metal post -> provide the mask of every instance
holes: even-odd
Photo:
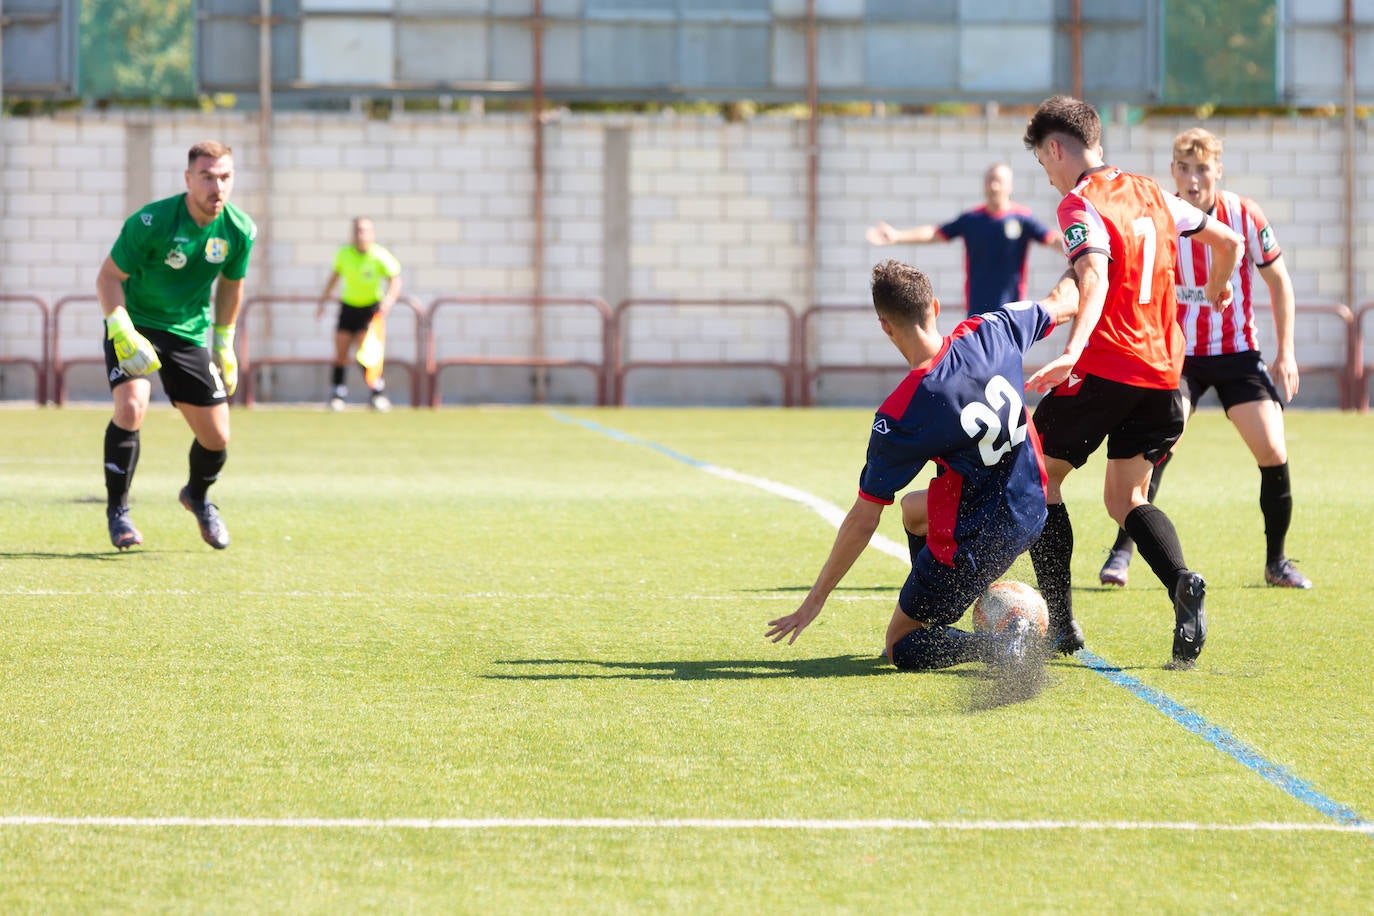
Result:
[[[544,127],[543,32],[543,15],[542,0],[533,0],[532,45],[533,105],[531,126],[533,133],[533,242],[532,259],[534,299],[533,355],[539,360],[545,356],[544,302],[545,290],[545,238]],[[533,377],[533,396],[535,403],[546,403],[548,391],[548,371],[546,367],[536,367]]]
[[[807,0],[806,16],[807,92],[808,115],[806,132],[807,196],[806,252],[807,262],[805,300],[801,307],[803,313],[817,303],[818,281],[819,140],[818,43],[816,13],[816,0]],[[799,378],[793,380],[795,403],[808,403],[808,393],[798,389],[804,382],[805,353],[793,352],[794,371]]]
[[[1344,234],[1343,254],[1345,275],[1345,302],[1353,312],[1357,309],[1357,282],[1355,238],[1357,225],[1356,216],[1357,200],[1355,100],[1355,23],[1352,0],[1345,0],[1343,28],[1344,62]],[[1343,393],[1341,406],[1345,408],[1354,407],[1358,400],[1356,391]]]

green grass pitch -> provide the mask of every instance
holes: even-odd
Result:
[[[105,538],[100,450],[107,409],[0,409],[0,749],[0,911],[847,912],[1366,912],[1374,895],[1374,832],[1351,830],[1077,660],[1054,660],[1038,697],[992,707],[981,666],[903,675],[875,658],[906,567],[877,549],[866,552],[815,624],[791,648],[764,641],[765,621],[794,609],[828,552],[834,528],[812,510],[755,486],[702,472],[697,460],[790,486],[847,510],[853,499],[872,414],[859,410],[454,409],[376,414],[299,409],[236,411],[229,465],[213,492],[234,538],[227,552],[208,549],[177,500],[191,436],[167,406],[149,413],[132,509],[146,545],[120,556]],[[1178,525],[1190,564],[1207,575],[1211,636],[1197,671],[1166,671],[1172,615],[1163,591],[1138,558],[1125,591],[1095,585],[1113,527],[1101,506],[1101,459],[1070,477],[1066,492],[1076,531],[1075,602],[1091,651],[1344,808],[1374,820],[1371,570],[1374,417],[1298,410],[1287,415],[1296,512],[1288,549],[1317,584],[1307,594],[1264,588],[1257,471],[1235,432],[1215,408],[1194,418],[1158,500]],[[902,542],[897,511],[888,511],[881,533]],[[1035,581],[1024,557],[1011,575]]]

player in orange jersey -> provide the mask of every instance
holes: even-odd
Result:
[[[1284,430],[1283,405],[1296,395],[1299,382],[1294,346],[1294,293],[1280,247],[1266,216],[1254,201],[1216,187],[1222,176],[1222,141],[1203,128],[1192,128],[1174,139],[1171,171],[1180,196],[1239,233],[1245,240],[1246,254],[1231,279],[1236,298],[1235,307],[1217,316],[1202,300],[1202,286],[1210,267],[1209,248],[1187,241],[1180,243],[1176,288],[1179,320],[1188,339],[1183,369],[1185,418],[1209,388],[1215,387],[1222,406],[1257,461],[1260,477],[1260,502],[1266,542],[1265,580],[1270,586],[1309,589],[1313,583],[1286,557],[1285,544],[1293,510]],[[1278,354],[1267,368],[1259,352],[1253,302],[1256,273],[1268,287]],[[1126,586],[1133,548],[1129,535],[1122,529],[1099,576],[1103,584]],[[1168,457],[1153,472],[1148,497],[1153,502]]]
[[[1069,654],[1084,646],[1082,633],[1072,615],[1070,562],[1074,535],[1061,490],[1063,480],[1106,440],[1107,459],[1104,499],[1109,515],[1135,539],[1144,558],[1167,589],[1175,611],[1172,666],[1192,667],[1206,640],[1204,577],[1187,567],[1176,530],[1166,514],[1145,499],[1153,465],[1166,456],[1183,431],[1184,415],[1179,384],[1184,354],[1184,336],[1177,322],[1174,277],[1178,236],[1194,239],[1212,249],[1212,267],[1202,291],[1209,308],[1224,312],[1231,304],[1230,277],[1244,250],[1240,236],[1182,199],[1166,195],[1155,181],[1107,166],[1102,158],[1100,117],[1089,103],[1062,95],[1043,101],[1029,121],[1023,138],[1062,197],[1057,212],[1066,252],[1078,279],[1080,305],[1063,352],[1027,380],[1027,390],[1049,392],[1037,408],[1033,420],[1041,435],[1046,459],[1048,518],[1041,537],[1030,549],[1038,583],[1050,609],[1050,636],[1060,651]]]

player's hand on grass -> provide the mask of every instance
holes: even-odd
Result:
[[[235,331],[235,325],[214,325],[212,348],[214,363],[218,367],[226,393],[232,397],[237,388],[238,370],[237,358],[233,348]]]
[[[162,367],[160,359],[150,341],[136,330],[128,311],[121,307],[115,309],[106,319],[107,337],[112,343],[119,367],[127,375],[137,377],[146,375]]]
[[[786,638],[790,646],[800,634],[819,614],[823,605],[814,601],[809,597],[798,609],[790,615],[770,621],[765,637],[775,643]]]

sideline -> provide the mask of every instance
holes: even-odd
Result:
[[[1328,798],[1310,784],[1282,766],[1267,759],[1257,750],[1156,689],[1142,683],[1105,659],[1086,650],[1081,650],[1073,657],[1114,685],[1125,689],[1182,727],[1195,734],[1292,797],[1345,827],[1374,836],[1374,822],[1367,821],[1355,810]],[[744,483],[807,506],[836,527],[845,516],[845,511],[813,495],[777,482],[740,473],[689,457],[659,444],[600,424],[551,409],[548,414],[557,421],[574,425],[618,441],[651,449],[693,467],[716,476]],[[871,545],[905,563],[909,561],[908,549],[881,535],[875,535]]]

